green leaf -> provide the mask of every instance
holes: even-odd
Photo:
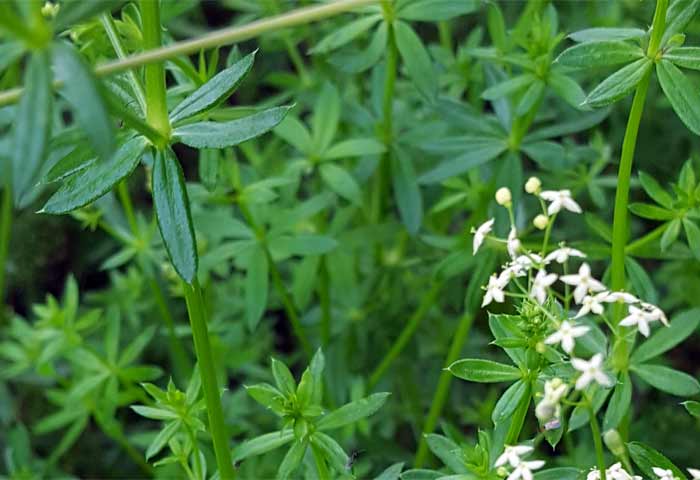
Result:
[[[670,62],[662,59],[657,65],[657,75],[662,88],[677,115],[690,130],[697,135],[700,135],[700,94],[694,84],[674,65]]]
[[[195,279],[197,274],[198,260],[196,242],[184,177],[179,161],[171,149],[168,147],[164,150],[155,150],[152,184],[152,193],[156,215],[160,232],[170,260],[180,277],[190,285]]]
[[[495,100],[523,90],[531,84],[536,81],[536,77],[530,73],[526,73],[501,82],[488,88],[482,92],[482,98],[489,100]]]
[[[262,405],[278,414],[282,414],[282,408],[284,404],[284,396],[278,389],[266,383],[249,386],[245,386],[246,392],[255,400]]]
[[[277,387],[285,396],[290,397],[295,394],[297,387],[296,383],[288,367],[282,362],[273,358],[271,360],[271,368]]]
[[[461,0],[456,2],[453,0],[407,0],[409,1],[399,2],[397,10],[397,16],[403,20],[432,22],[448,20],[455,17],[477,11],[481,3],[477,0]]]
[[[360,51],[344,52],[337,52],[327,60],[336,68],[342,72],[355,74],[363,72],[377,64],[383,55],[387,44],[388,30],[386,22],[382,22],[374,32],[368,46]]]
[[[157,436],[153,439],[146,452],[146,460],[148,460],[159,453],[162,449],[177,432],[181,426],[181,422],[178,420],[170,422],[163,428],[159,432]]]
[[[591,28],[582,30],[569,34],[567,37],[576,42],[607,41],[614,41],[638,39],[643,37],[647,34],[644,30],[636,28],[606,28]]]
[[[66,213],[86,205],[96,200],[108,192],[119,182],[130,175],[136,167],[147,144],[145,137],[138,136],[126,142],[108,159],[95,161],[87,167],[68,177],[57,191],[49,199],[40,211],[41,213],[59,214]]]
[[[682,403],[682,404],[691,415],[697,418],[700,418],[700,402],[694,401],[687,401]]]
[[[245,294],[246,316],[248,328],[252,331],[256,328],[265,311],[267,306],[269,278],[268,272],[269,268],[268,259],[266,253],[262,247],[258,246],[251,252],[248,263],[245,282]]]
[[[285,480],[291,476],[300,465],[306,452],[308,444],[307,444],[306,440],[299,440],[297,439],[290,448],[279,466],[276,479],[281,480]]]
[[[646,193],[657,203],[668,209],[673,209],[673,199],[669,193],[662,187],[654,177],[643,172],[639,172],[638,176],[641,184]]]
[[[680,67],[696,70],[700,70],[700,47],[676,47],[669,50],[663,54],[662,59],[670,62]]]
[[[349,23],[340,28],[333,30],[330,34],[326,36],[315,46],[308,51],[312,54],[323,54],[337,49],[347,44],[367,31],[382,19],[382,15],[378,14],[360,18]]]
[[[62,83],[61,92],[71,106],[76,121],[86,133],[95,150],[102,159],[106,160],[113,154],[115,147],[115,142],[113,125],[106,108],[96,79],[90,68],[69,43],[55,43],[52,49],[56,80]]]
[[[331,144],[336,134],[340,118],[341,100],[337,90],[334,85],[328,82],[323,85],[315,104],[311,121],[312,139],[313,151],[318,154],[324,153]]]
[[[604,416],[603,429],[605,431],[616,428],[620,423],[628,411],[631,403],[632,393],[632,383],[629,374],[625,372],[621,374],[621,382],[616,385],[614,389]]]
[[[391,175],[394,194],[399,212],[402,222],[410,234],[415,235],[419,230],[421,226],[423,215],[423,204],[421,192],[417,182],[413,164],[408,155],[401,148],[396,148],[391,157]]]
[[[24,90],[15,113],[14,120],[12,167],[12,187],[16,205],[23,206],[25,197],[37,182],[45,158],[51,130],[52,106],[51,73],[48,54],[42,51],[37,51],[31,55],[26,67],[24,77]]]
[[[362,193],[359,186],[352,175],[343,168],[331,163],[325,163],[320,166],[320,173],[323,180],[328,187],[335,193],[356,205],[362,204]]]
[[[700,7],[700,0],[674,0],[670,5],[666,13],[666,23],[663,36],[661,41],[661,45],[665,45],[670,38],[676,34],[684,32],[686,28],[693,19]]]
[[[461,174],[471,169],[490,161],[497,157],[507,149],[505,141],[501,139],[491,139],[485,138],[478,142],[465,142],[463,145],[466,152],[456,157],[445,160],[436,167],[421,175],[418,180],[422,184],[436,183]]]
[[[491,417],[494,424],[498,424],[508,419],[515,411],[523,399],[523,397],[530,395],[530,387],[529,383],[522,380],[519,380],[512,384],[501,396],[497,402],[492,412]]]
[[[239,444],[233,450],[231,459],[235,462],[239,462],[245,459],[262,454],[280,447],[294,440],[294,435],[293,430],[289,429],[265,434]]]
[[[329,430],[336,429],[351,424],[360,420],[373,414],[383,406],[390,394],[387,391],[382,393],[376,393],[364,398],[346,404],[324,416],[316,424],[318,430]]]
[[[335,469],[337,473],[344,473],[349,460],[348,456],[340,445],[332,438],[322,432],[315,432],[311,437],[311,443],[321,450],[324,456],[331,466]]]
[[[231,66],[221,71],[187,97],[173,109],[170,115],[171,124],[175,124],[199,114],[212,109],[228,98],[235,90],[251,69],[254,62],[257,51],[254,51],[235,63]]]
[[[161,408],[150,407],[146,406],[138,405],[132,405],[131,408],[133,410],[138,414],[142,416],[150,419],[159,420],[178,420],[179,418],[178,414],[172,411]]]
[[[534,475],[534,480],[579,480],[581,477],[581,470],[571,467],[560,467],[536,472]]]
[[[142,330],[124,349],[119,357],[118,365],[125,366],[134,362],[143,352],[149,344],[156,332],[156,325],[151,325]]]
[[[610,109],[598,109],[593,111],[580,113],[575,118],[560,120],[555,124],[547,126],[543,128],[536,129],[531,133],[526,135],[525,139],[530,142],[564,136],[582,131],[587,130],[600,123],[609,115]]]
[[[198,169],[200,181],[208,191],[213,192],[218,186],[223,166],[223,159],[219,150],[213,149],[202,149],[199,153],[199,167]]]
[[[194,123],[175,128],[172,135],[174,140],[195,148],[222,148],[236,145],[266,133],[281,122],[291,107],[273,107],[239,119],[226,122],[211,122],[207,121]]]
[[[656,450],[646,445],[639,442],[632,442],[627,444],[628,450],[631,457],[634,462],[644,475],[648,478],[658,478],[653,471],[653,467],[672,470],[674,475],[680,480],[688,480],[684,473],[669,460]]]
[[[447,369],[455,376],[465,380],[482,383],[509,382],[521,379],[523,375],[519,369],[509,365],[503,364],[489,360],[479,359],[465,359],[454,362]]]
[[[644,57],[644,52],[639,46],[627,42],[619,41],[589,41],[591,42],[580,43],[567,49],[559,55],[555,61],[561,65],[569,68],[584,69],[597,68],[611,66],[628,63]]]
[[[633,203],[629,205],[629,210],[634,214],[640,217],[655,220],[672,220],[676,215],[676,213],[668,209],[649,204],[639,203]]]
[[[454,473],[467,473],[467,470],[461,457],[461,449],[454,441],[442,435],[434,434],[425,435],[425,439],[431,452]]]
[[[338,246],[338,242],[331,237],[325,235],[303,234],[293,236],[287,235],[281,235],[270,240],[270,246],[271,250],[288,255],[298,255],[302,256],[309,255],[319,255],[331,252]]]
[[[644,342],[637,347],[630,358],[630,361],[634,364],[641,363],[661,355],[682,342],[696,331],[700,322],[700,309],[696,308],[681,313],[673,317],[668,327],[660,328]]]
[[[409,76],[414,84],[421,94],[431,100],[437,95],[437,83],[435,78],[435,74],[430,56],[421,39],[409,25],[401,20],[394,23],[394,32],[396,43],[401,57]]]
[[[538,103],[543,98],[546,84],[540,79],[534,81],[524,93],[520,99],[516,108],[516,116],[522,116],[528,113],[534,105]]]
[[[659,390],[673,395],[686,397],[695,395],[700,393],[700,383],[694,378],[687,374],[662,365],[644,364],[638,364],[631,367],[631,370],[647,383]]]
[[[525,143],[521,146],[521,150],[525,153],[541,167],[548,170],[559,171],[571,167],[571,162],[567,160],[566,152],[563,146],[559,143],[548,141],[541,141],[532,143]]]
[[[313,147],[310,133],[304,124],[294,116],[288,115],[285,119],[276,126],[273,131],[279,136],[302,153],[308,155],[312,153]]]
[[[695,258],[700,260],[700,228],[692,221],[684,217],[682,221],[690,249],[693,254]]]
[[[595,107],[604,106],[615,102],[623,98],[633,91],[642,78],[649,73],[653,64],[651,60],[645,57],[634,62],[620,69],[605,79],[590,93],[586,99],[585,104]]]
[[[378,476],[373,479],[375,480],[399,480],[402,469],[403,471],[404,462],[398,462],[400,463],[395,463],[388,467]]]
[[[660,240],[661,251],[664,251],[670,247],[677,239],[680,233],[681,223],[680,219],[676,218],[669,223]]]
[[[557,95],[573,107],[579,109],[585,100],[586,95],[577,82],[568,76],[557,72],[551,72],[547,80],[548,84]]]
[[[372,138],[357,138],[342,141],[330,147],[323,155],[323,159],[332,159],[373,155],[384,153],[386,150],[385,146],[377,140]]]
[[[658,294],[654,284],[644,268],[631,256],[626,256],[624,260],[625,269],[632,285],[632,292],[649,302],[657,303],[658,299]]]

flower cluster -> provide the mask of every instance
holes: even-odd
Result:
[[[613,480],[642,480],[642,477],[637,475],[630,475],[622,466],[619,462],[610,467],[605,471],[606,479]],[[600,470],[594,468],[587,474],[586,480],[601,480],[601,475]]]
[[[593,382],[608,388],[613,386],[613,381],[604,370],[605,359],[603,353],[597,353],[587,360],[573,356],[577,338],[589,333],[591,328],[579,320],[583,317],[594,315],[614,329],[606,314],[606,304],[622,303],[627,305],[627,314],[618,324],[623,327],[632,327],[646,338],[650,333],[650,325],[656,322],[669,325],[665,315],[658,307],[644,302],[628,292],[610,290],[599,280],[594,277],[584,252],[561,243],[552,251],[548,251],[548,243],[552,227],[558,214],[563,211],[579,214],[583,211],[573,198],[569,190],[542,190],[540,180],[532,176],[525,185],[525,191],[538,199],[543,211],[533,222],[537,229],[546,229],[541,250],[536,252],[526,249],[518,237],[511,192],[506,188],[498,189],[496,196],[497,203],[508,210],[510,221],[509,233],[505,239],[492,236],[496,219],[491,218],[473,231],[473,253],[476,254],[487,239],[496,243],[504,244],[510,258],[499,273],[492,274],[485,288],[482,307],[494,303],[504,303],[507,296],[527,299],[536,306],[547,319],[552,329],[544,341],[544,346],[559,346],[569,358],[570,364],[577,373],[574,389],[583,391]],[[547,382],[543,399],[537,409],[538,417],[543,423],[559,418],[560,402],[570,387],[557,378]],[[563,306],[565,318],[561,318],[549,302],[560,302]],[[581,261],[575,273],[570,273],[569,261]],[[564,270],[557,274],[551,269],[557,265]],[[570,314],[572,303],[576,305],[576,314]]]
[[[505,446],[505,450],[497,459],[495,463],[495,467],[504,469],[511,468],[506,480],[533,480],[533,471],[540,469],[546,464],[541,460],[536,460],[526,461],[521,458],[528,455],[533,451],[533,447],[526,445],[518,445],[516,446]]]

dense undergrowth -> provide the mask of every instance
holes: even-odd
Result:
[[[63,1],[7,0],[0,3],[0,445],[2,478],[302,478],[600,480],[700,478],[700,394],[697,334],[700,317],[700,92],[697,79],[700,68],[700,0],[583,2],[444,0],[219,0]]]

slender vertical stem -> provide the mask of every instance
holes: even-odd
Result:
[[[128,189],[127,180],[125,179],[118,183],[117,190],[118,196],[126,217],[128,223],[133,235],[138,236],[139,230],[130,195]]]
[[[371,209],[373,222],[379,222],[382,216],[390,175],[391,147],[393,140],[393,109],[394,95],[398,64],[398,51],[394,36],[394,30],[390,19],[393,15],[391,10],[392,6],[385,1],[382,5],[388,28],[387,37],[385,69],[384,86],[382,105],[382,112],[381,135],[386,151],[381,157],[374,180]]]
[[[209,422],[209,431],[211,435],[220,476],[224,480],[235,478],[235,474],[229,448],[228,434],[223,413],[219,390],[206,320],[206,314],[200,286],[196,278],[192,285],[184,285],[185,296],[200,372]]]
[[[372,373],[368,382],[368,390],[373,389],[386,371],[400,354],[417,329],[420,324],[432,306],[443,284],[439,281],[434,281],[429,291],[424,295],[418,308],[406,324],[399,336],[378,366]]]
[[[165,70],[162,62],[149,64],[145,66],[146,96],[147,103],[146,108],[146,114],[148,123],[168,139],[170,132],[166,98]],[[141,0],[140,4],[143,29],[143,39],[144,49],[153,49],[161,47],[160,5],[159,0]]]
[[[618,174],[618,178],[614,209],[611,274],[611,285],[613,290],[622,290],[625,286],[625,274],[624,261],[628,230],[628,207],[631,173],[639,127],[648,90],[651,74],[651,69],[637,85],[624,136]],[[652,27],[652,33],[647,52],[648,57],[655,59],[664,32],[666,12],[668,5],[668,0],[657,0]],[[616,304],[613,313],[613,321],[616,325],[622,317],[622,304]]]
[[[325,348],[330,341],[331,325],[331,314],[329,284],[329,275],[325,256],[321,257],[320,274],[320,279],[318,287],[318,294],[321,307],[321,332],[322,344]]]
[[[598,469],[601,476],[601,480],[606,480],[606,466],[600,429],[596,415],[590,399],[586,396],[585,400],[588,410],[591,430],[596,454]]]
[[[473,323],[474,316],[469,313],[465,313],[461,318],[444,364],[445,369],[441,372],[436,390],[423,429],[423,434],[420,440],[414,463],[414,468],[418,469],[422,467],[428,457],[429,452],[427,443],[426,436],[434,431],[448,395],[450,386],[453,376],[446,368],[458,359],[460,352]]]
[[[4,322],[5,298],[5,286],[6,264],[9,248],[12,220],[12,190],[7,184],[2,191],[2,197],[0,207],[0,324]]]

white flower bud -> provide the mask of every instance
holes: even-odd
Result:
[[[533,176],[528,179],[525,185],[525,191],[530,194],[538,194],[541,188],[541,182],[539,178]]]
[[[47,18],[54,18],[58,13],[60,9],[60,4],[55,4],[49,1],[44,3],[41,9],[42,15]]]
[[[536,228],[540,230],[544,230],[547,226],[549,222],[549,218],[543,214],[539,214],[534,218],[533,223]]]
[[[496,202],[502,206],[509,206],[512,201],[512,197],[510,189],[506,187],[502,187],[497,190],[495,196]]]

